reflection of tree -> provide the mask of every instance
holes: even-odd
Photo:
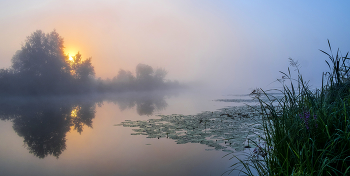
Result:
[[[83,126],[85,125],[91,128],[92,128],[92,119],[94,118],[95,114],[95,106],[91,106],[91,104],[89,103],[84,103],[79,106],[75,107],[76,108],[72,110],[73,113],[73,110],[75,114],[72,113],[71,116],[73,118],[72,122],[75,130],[77,130],[80,134],[83,130]]]
[[[138,114],[141,115],[152,115],[155,110],[159,110],[158,111],[165,109],[167,106],[167,104],[163,97],[146,96],[139,99],[136,99],[137,111]]]
[[[24,139],[23,141],[29,152],[40,158],[44,158],[49,155],[52,155],[58,158],[62,152],[66,149],[66,133],[72,129],[82,134],[85,125],[86,126],[92,128],[92,121],[95,117],[95,104],[101,104],[102,100],[104,99],[118,104],[121,110],[136,107],[137,113],[140,115],[152,115],[154,111],[166,109],[167,105],[165,98],[166,96],[173,95],[165,92],[146,92],[142,93],[135,93],[114,95],[106,94],[106,96],[88,100],[84,99],[77,99],[63,98],[59,99],[55,98],[26,98],[14,98],[0,99],[0,120],[9,120],[13,122],[13,128],[18,135]]]
[[[50,154],[56,157],[58,157],[66,147],[65,142],[66,141],[65,137],[66,133],[70,130],[70,122],[69,118],[62,117],[60,115],[67,116],[67,112],[63,112],[58,109],[54,108],[53,109],[44,109],[40,112],[41,111],[31,110],[27,111],[25,115],[24,114],[17,118],[13,120],[13,127],[16,132],[20,136],[24,138],[24,142],[27,147],[30,151],[32,153],[39,158],[43,158]]]
[[[121,111],[122,110],[123,110],[136,107],[137,113],[140,115],[151,115],[155,112],[153,111],[158,111],[162,110],[166,108],[168,104],[165,100],[165,97],[171,95],[169,92],[149,92],[145,93],[134,93],[124,94],[121,96],[109,96],[108,100],[118,104]]]
[[[57,100],[55,101],[46,99],[42,100],[31,101],[27,100],[23,101],[4,101],[0,102],[0,111],[1,115],[0,119],[5,120],[12,120],[14,129],[18,135],[24,138],[24,143],[27,147],[29,151],[39,158],[43,158],[48,155],[52,155],[58,158],[61,153],[66,149],[66,134],[72,127],[80,133],[83,131],[83,126],[92,127],[92,120],[95,116],[95,102],[87,102],[81,103],[78,101],[66,101]],[[72,115],[74,111],[75,115]]]

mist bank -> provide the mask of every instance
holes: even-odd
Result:
[[[119,92],[142,91],[163,90],[167,90],[184,87],[177,81],[166,80],[165,78],[167,71],[161,68],[155,69],[155,70],[150,66],[143,64],[138,64],[136,68],[136,75],[133,75],[131,71],[120,70],[117,76],[113,77],[113,79],[109,79],[103,80],[100,78],[95,81],[96,88],[95,91],[100,92],[108,93]]]
[[[32,96],[65,95],[101,93],[116,93],[138,91],[148,91],[176,89],[186,87],[177,81],[166,80],[167,70],[160,68],[155,69],[148,65],[144,64],[137,64],[135,74],[129,71],[124,70],[120,70],[117,76],[104,80],[100,78],[96,78],[94,67],[91,62],[91,58],[83,59],[79,51],[75,56],[70,56],[64,52],[64,42],[62,37],[55,31],[46,34],[38,29],[27,38],[21,48],[13,55],[11,67],[6,69],[0,69],[0,96]]]

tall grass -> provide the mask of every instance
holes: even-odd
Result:
[[[350,175],[350,87],[349,62],[348,53],[343,58],[338,50],[334,57],[331,46],[328,41],[330,53],[323,51],[328,57],[327,63],[331,71],[322,74],[322,87],[313,91],[304,80],[300,72],[298,63],[290,59],[291,66],[297,73],[297,77],[293,78],[289,68],[287,73],[281,72],[284,78],[280,80],[284,88],[278,91],[284,94],[282,98],[277,98],[265,91],[260,89],[255,95],[259,100],[261,107],[260,111],[264,114],[263,126],[265,135],[261,138],[265,142],[265,146],[256,148],[254,154],[246,160],[233,165],[234,169],[239,165],[243,166],[241,171],[248,175],[253,175],[251,171],[254,170],[260,175]],[[262,96],[268,97],[269,101],[262,101]]]

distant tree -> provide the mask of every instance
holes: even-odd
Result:
[[[165,69],[160,68],[156,69],[156,70],[154,75],[155,79],[162,81],[163,81],[166,75],[167,75],[167,71]]]
[[[135,78],[130,71],[126,71],[121,69],[118,73],[117,78],[116,76],[114,81],[119,83],[123,83],[125,84],[133,82],[135,79]]]
[[[148,79],[152,76],[154,72],[152,67],[148,65],[142,64],[138,64],[136,68],[136,75],[137,79]]]

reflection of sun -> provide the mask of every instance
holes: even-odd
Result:
[[[73,118],[76,118],[77,116],[77,114],[80,109],[80,107],[78,106],[74,108],[73,109],[71,113],[71,117]]]

